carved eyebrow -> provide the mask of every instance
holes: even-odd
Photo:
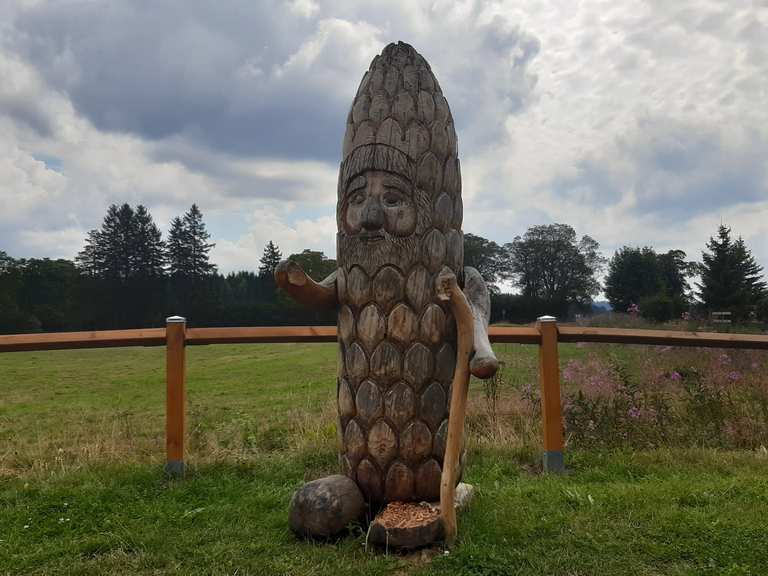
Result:
[[[351,181],[347,187],[348,192],[354,191],[365,187],[367,183],[365,176],[360,175],[362,176],[358,176]]]
[[[405,179],[392,175],[388,175],[390,176],[385,177],[383,182],[384,186],[391,187],[395,187],[400,189],[407,190],[409,186]]]

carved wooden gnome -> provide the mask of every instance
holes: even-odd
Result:
[[[337,224],[337,271],[318,284],[306,276],[296,263],[282,262],[276,271],[277,283],[296,299],[309,305],[337,307],[340,362],[337,386],[342,473],[357,485],[371,507],[394,501],[435,501],[439,497],[442,465],[446,441],[450,390],[456,359],[456,326],[447,303],[436,296],[435,278],[446,267],[456,275],[473,311],[475,352],[470,365],[473,374],[484,379],[494,375],[498,364],[486,337],[490,305],[487,287],[476,269],[463,267],[463,254],[461,182],[455,130],[449,106],[427,61],[406,43],[389,44],[364,75],[348,117],[338,181]],[[316,502],[329,500],[301,492],[295,494],[291,512],[291,528],[303,534],[318,534],[306,527],[306,518],[329,513]],[[349,490],[348,483],[338,489],[328,484],[329,494]]]

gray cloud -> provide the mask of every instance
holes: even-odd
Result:
[[[518,112],[529,98],[535,81],[525,70],[538,51],[538,41],[497,16],[486,22],[481,19],[483,3],[474,6],[467,17],[427,23],[430,18],[451,15],[439,7],[392,10],[392,3],[342,10],[326,5],[303,11],[280,1],[229,3],[225,9],[203,1],[154,4],[150,11],[141,0],[128,0],[118,3],[42,3],[18,14],[9,46],[36,67],[53,87],[67,93],[77,110],[101,130],[130,132],[155,141],[179,135],[205,146],[243,156],[308,157],[330,161],[337,159],[346,115],[359,79],[372,56],[391,40],[411,39],[435,66],[449,96],[459,128],[486,142],[503,133],[503,115]],[[470,27],[475,32],[471,42],[455,42]]]
[[[762,160],[768,153],[768,142],[763,134],[747,126],[712,126],[684,123],[671,118],[646,118],[637,123],[635,130],[618,138],[614,146],[600,156],[587,158],[580,162],[575,176],[554,182],[552,188],[558,196],[579,198],[589,204],[614,205],[626,200],[628,195],[634,197],[629,210],[639,217],[653,215],[662,223],[686,220],[703,214],[721,211],[735,204],[759,203],[768,199],[768,173]]]
[[[316,90],[308,99],[306,87],[289,74],[283,79],[276,76],[281,64],[287,61],[302,39],[311,33],[310,23],[301,18],[289,17],[283,2],[234,2],[223,9],[206,2],[177,1],[149,6],[139,0],[117,3],[44,3],[18,14],[12,46],[38,69],[52,86],[67,93],[78,111],[102,130],[132,132],[153,140],[183,133],[213,146],[244,154],[328,156],[327,142],[332,135],[340,139],[344,112],[332,95]]]
[[[695,0],[564,4],[553,0],[523,4],[515,0],[290,0],[235,0],[222,6],[198,0],[147,3],[141,0],[107,2],[20,0],[0,3],[0,246],[14,255],[73,256],[87,229],[98,225],[109,202],[145,203],[161,225],[196,201],[217,230],[217,257],[223,270],[249,266],[268,238],[290,250],[313,246],[332,251],[334,184],[346,112],[365,68],[388,41],[411,42],[430,62],[450,103],[457,126],[464,182],[466,230],[504,243],[534,224],[565,221],[610,249],[628,242],[682,248],[697,254],[722,217],[768,262],[768,184],[764,159],[768,151],[768,108],[761,105],[768,89],[768,5],[761,1],[741,6]]]

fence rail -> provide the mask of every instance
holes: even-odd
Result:
[[[170,317],[165,328],[34,334],[0,335],[0,353],[7,352],[166,345],[166,468],[171,473],[182,474],[184,469],[185,401],[186,363],[184,349],[186,345],[201,345],[247,343],[312,343],[333,342],[337,341],[337,329],[332,326],[207,328],[186,328],[184,318]],[[541,390],[544,445],[544,469],[556,473],[563,469],[563,442],[558,359],[558,342],[593,342],[598,343],[727,348],[768,350],[768,335],[584,327],[557,325],[554,318],[543,316],[535,326],[525,327],[491,326],[488,332],[491,342],[539,345],[539,375]]]

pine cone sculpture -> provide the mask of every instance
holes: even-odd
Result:
[[[371,503],[438,499],[439,495],[451,385],[456,358],[456,327],[448,306],[436,298],[435,277],[446,265],[462,280],[463,256],[461,181],[455,130],[449,106],[427,61],[410,46],[402,42],[389,45],[375,57],[361,82],[348,117],[338,184],[337,237],[340,364],[338,383],[339,429],[343,447],[341,461],[344,473],[355,481]]]

